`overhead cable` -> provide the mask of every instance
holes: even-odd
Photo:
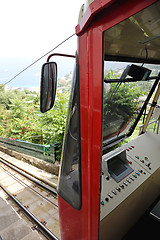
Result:
[[[39,61],[46,56],[56,49],[67,41],[75,35],[75,33],[71,35],[60,43],[55,47],[49,51],[39,58],[29,65],[19,72],[9,80],[8,81],[3,84],[6,85],[12,81],[28,69]]]

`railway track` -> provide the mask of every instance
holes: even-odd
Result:
[[[58,240],[60,236],[59,224],[58,207],[56,190],[36,179],[28,174],[25,173],[21,170],[0,158],[0,186],[6,193],[18,206],[21,211],[31,220],[34,225],[34,228],[38,230],[48,239],[53,239]]]

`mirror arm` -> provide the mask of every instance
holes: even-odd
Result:
[[[62,54],[58,53],[54,53],[50,55],[49,55],[47,59],[47,62],[49,62],[50,58],[54,56],[59,56],[66,57],[75,58],[75,55]]]

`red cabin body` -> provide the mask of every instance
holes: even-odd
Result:
[[[74,114],[68,118],[68,125],[72,121],[79,124],[79,130],[75,129],[77,125],[68,129],[68,130],[72,136],[69,141],[65,133],[62,157],[62,167],[61,167],[58,191],[58,200],[61,234],[61,240],[68,240],[77,239],[82,240],[99,240],[100,212],[101,184],[102,139],[102,117],[103,81],[102,81],[104,73],[103,72],[104,67],[103,62],[105,57],[103,40],[105,31],[120,23],[126,19],[148,7],[156,2],[155,0],[100,0],[94,0],[89,6],[76,29],[76,33],[78,37],[77,60],[78,69],[75,73],[78,83],[73,84],[73,90],[77,88],[79,99],[77,100],[73,93],[73,95],[71,100],[76,102],[75,106],[71,106],[72,112],[78,101],[79,105],[79,108],[76,113],[78,117],[74,117]],[[67,155],[64,154],[71,154],[76,157],[79,153],[78,161],[78,165],[75,160],[74,167],[70,168],[71,178],[75,179],[71,184],[71,188],[63,187],[69,178],[62,176],[64,172],[68,171],[64,161],[67,161]],[[78,145],[79,149],[77,154],[75,148],[70,152],[70,146],[73,146],[72,141],[76,141],[76,145],[79,137]],[[78,196],[75,201],[71,202],[70,198],[74,198],[74,193],[72,197],[72,190],[75,191]],[[75,172],[78,174],[78,178],[74,176]],[[109,227],[115,231],[114,226]],[[67,189],[67,194],[65,193],[65,189]],[[77,130],[79,132],[74,135]],[[68,151],[70,153],[64,153]]]

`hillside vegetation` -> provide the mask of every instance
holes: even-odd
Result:
[[[13,140],[17,139],[26,141],[34,143],[49,144],[59,143],[62,145],[67,110],[69,95],[69,91],[64,91],[60,93],[57,93],[55,105],[53,109],[44,114],[39,111],[40,101],[39,102],[40,97],[38,93],[26,90],[22,91],[18,90],[18,89],[6,91],[4,85],[0,84],[0,136],[6,138],[13,139]]]

